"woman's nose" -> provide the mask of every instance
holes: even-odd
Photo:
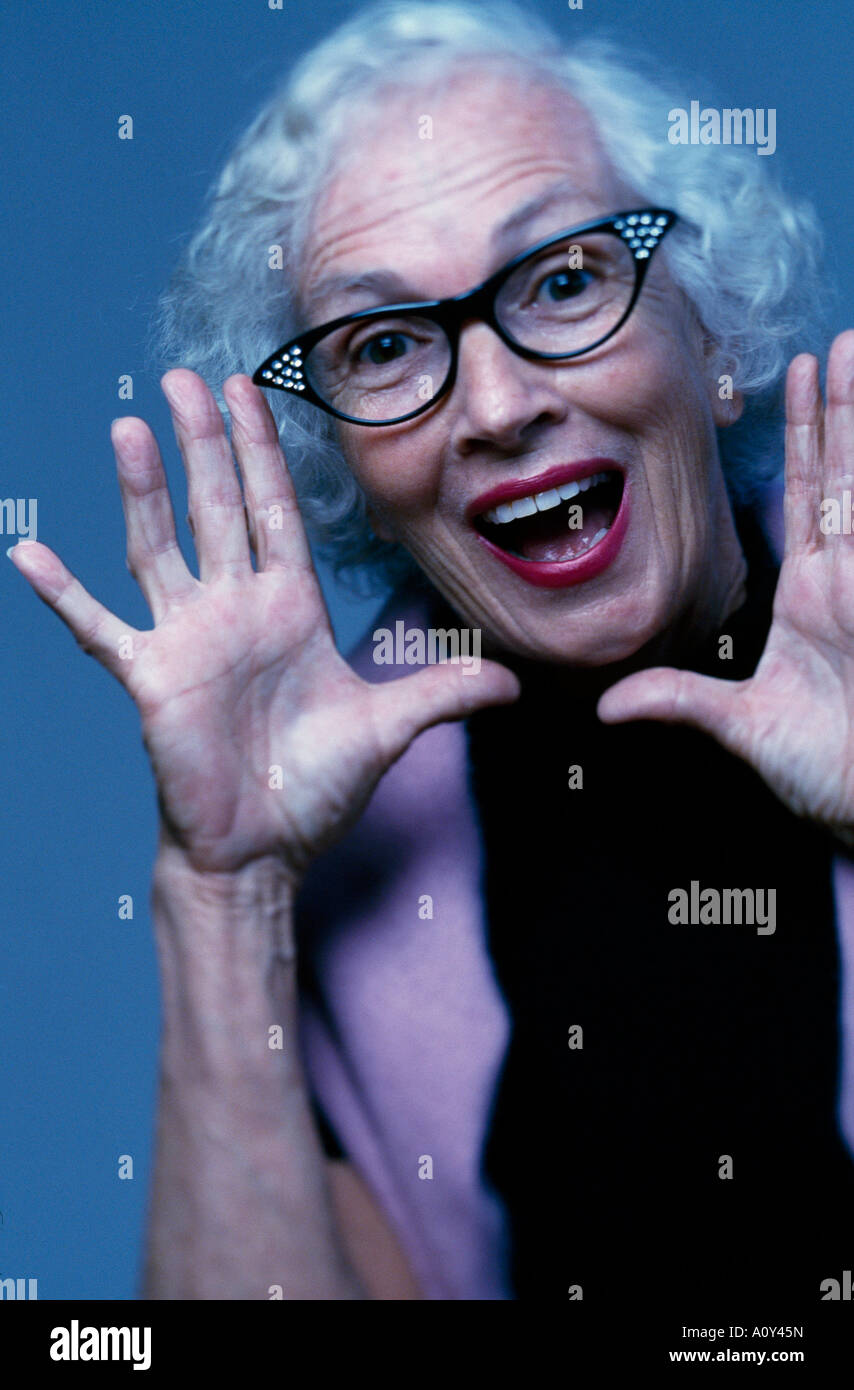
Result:
[[[460,333],[458,367],[453,393],[456,415],[454,427],[456,447],[464,453],[478,443],[489,442],[504,448],[515,448],[530,432],[534,424],[556,423],[564,417],[568,407],[558,389],[552,364],[526,359],[508,347],[488,324],[473,322],[463,327]]]

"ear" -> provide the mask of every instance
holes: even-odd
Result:
[[[710,397],[714,422],[717,427],[722,428],[733,424],[741,417],[744,407],[744,397],[742,392],[734,388],[732,376],[723,372],[717,379],[712,378],[710,385]]]
[[[707,386],[713,419],[717,428],[724,428],[735,423],[742,415],[744,407],[744,395],[734,384],[734,364],[725,360],[722,356],[717,342],[708,334],[704,333],[703,349],[706,366]]]

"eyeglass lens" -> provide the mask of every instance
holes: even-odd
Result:
[[[631,302],[636,280],[636,265],[630,248],[622,238],[606,232],[575,234],[529,257],[516,268],[500,288],[495,303],[495,316],[507,336],[520,347],[546,354],[580,353],[594,346],[616,328]],[[340,413],[367,422],[391,421],[418,409],[439,394],[451,364],[451,346],[443,329],[432,320],[413,314],[391,314],[382,318],[346,324],[323,337],[305,357],[303,372],[318,396]]]

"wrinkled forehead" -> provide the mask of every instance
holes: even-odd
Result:
[[[424,298],[455,293],[489,272],[491,260],[497,264],[551,230],[616,208],[625,193],[610,164],[591,116],[575,97],[550,81],[504,67],[454,73],[433,85],[422,83],[385,88],[354,113],[334,151],[328,174],[316,197],[303,249],[299,299],[311,319],[349,312],[352,307],[327,287],[354,275],[384,267],[407,278],[422,276]],[[514,214],[537,202],[553,188],[556,192],[537,217],[513,222]]]

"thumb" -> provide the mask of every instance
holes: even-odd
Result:
[[[375,687],[380,713],[379,721],[387,754],[392,761],[402,754],[417,734],[438,723],[462,719],[484,707],[513,702],[520,693],[519,680],[509,669],[496,662],[485,660],[477,668],[449,662],[436,663],[413,675]]]
[[[736,752],[735,737],[739,724],[736,712],[739,696],[746,682],[730,682],[692,672],[666,668],[653,668],[625,678],[605,692],[597,706],[598,717],[607,725],[643,719],[691,726],[713,735],[725,746]]]

